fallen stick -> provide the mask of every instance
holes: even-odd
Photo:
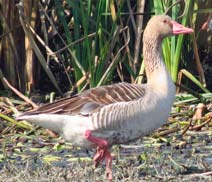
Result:
[[[28,98],[25,96],[10,84],[7,80],[3,75],[2,71],[0,69],[0,77],[1,77],[4,84],[10,89],[18,96],[26,102],[32,105],[33,108],[38,108],[38,106]]]

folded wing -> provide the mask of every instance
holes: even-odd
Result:
[[[40,114],[44,113],[57,114],[80,115],[78,114],[84,115],[88,115],[92,113],[97,112],[103,107],[107,105],[119,102],[127,102],[131,101],[136,100],[144,96],[145,92],[145,90],[141,85],[124,83],[118,83],[120,84],[115,84],[108,86],[102,86],[90,89],[74,96],[73,97],[61,99],[52,103],[44,105],[35,110],[30,111],[23,114],[24,115],[29,115]]]

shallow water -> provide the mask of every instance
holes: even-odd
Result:
[[[113,163],[114,181],[144,181],[152,179],[162,181],[179,179],[181,180],[208,181],[212,180],[211,175],[205,175],[203,174],[212,171],[212,136],[210,131],[205,132],[187,132],[186,136],[175,133],[164,139],[148,137],[144,137],[144,138],[128,145],[115,146],[112,150],[113,158]],[[1,181],[6,176],[13,181],[14,176],[16,176],[15,180],[26,181],[29,179],[34,179],[34,181],[41,179],[45,181],[59,180],[63,180],[67,178],[68,181],[98,181],[105,180],[104,170],[105,166],[104,164],[94,169],[92,163],[92,157],[94,154],[95,150],[88,151],[73,147],[69,144],[58,144],[62,141],[60,139],[46,140],[35,137],[28,139],[23,136],[16,138],[11,136],[11,140],[8,139],[1,143],[0,164],[1,173],[0,178]],[[19,177],[13,173],[14,169],[20,170],[23,174]],[[56,177],[53,180],[51,171],[57,170],[53,173]],[[77,173],[81,176],[79,180]]]

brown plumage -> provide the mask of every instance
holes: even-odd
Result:
[[[26,115],[30,115],[46,113],[55,114],[69,114],[71,115],[76,114],[80,114],[84,115],[86,114],[90,114],[94,112],[98,112],[101,108],[107,105],[119,102],[126,102],[136,100],[140,98],[144,95],[145,91],[145,90],[142,86],[137,84],[119,83],[120,84],[116,84],[105,86],[103,86],[87,90],[80,94],[78,94],[72,97],[61,99],[52,103],[48,104],[46,104],[33,111],[25,112],[27,113],[22,114],[22,116]]]

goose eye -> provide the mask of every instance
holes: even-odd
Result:
[[[167,23],[167,20],[163,20],[163,23]]]

